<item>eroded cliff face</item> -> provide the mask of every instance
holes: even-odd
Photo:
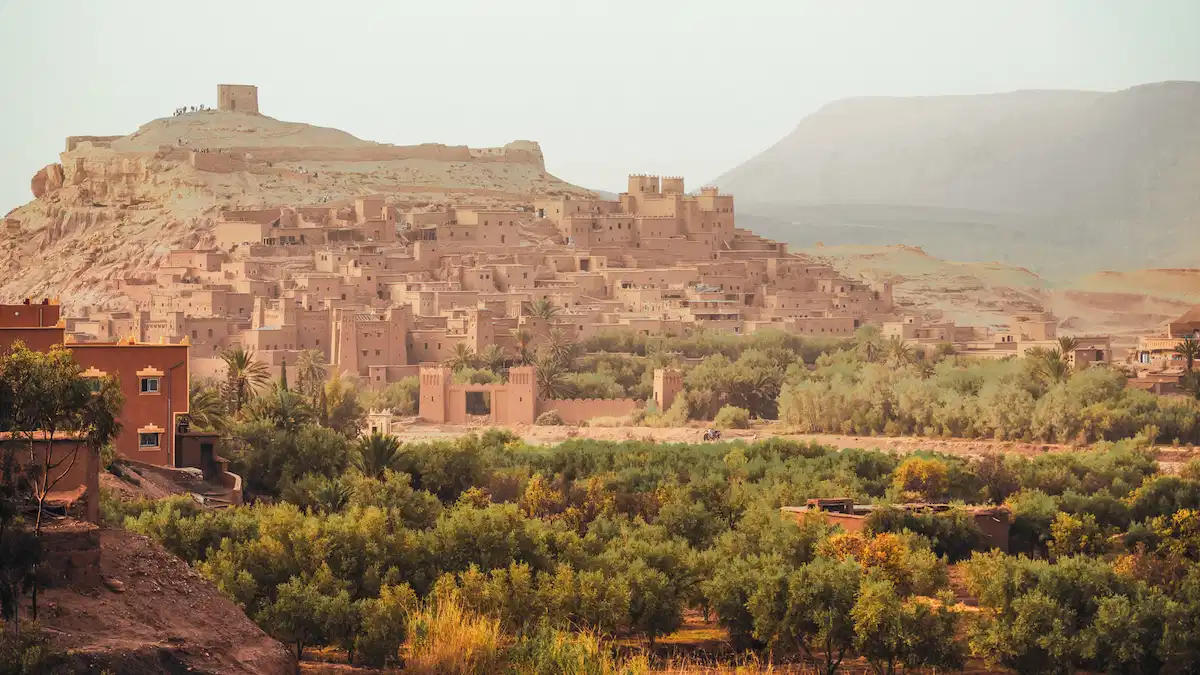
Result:
[[[362,141],[340,131],[282,122],[267,117],[210,111],[152,121],[126,137],[73,137],[57,163],[39,170],[30,181],[34,200],[8,213],[0,239],[0,301],[14,301],[33,296],[60,296],[69,312],[81,306],[133,309],[124,289],[130,280],[149,279],[170,250],[209,245],[221,210],[311,205],[378,193],[397,206],[440,202],[502,207],[528,204],[539,196],[567,194],[586,198],[592,194],[544,172],[544,157],[536,141],[518,141],[499,148],[477,149],[445,145],[393,146]]]

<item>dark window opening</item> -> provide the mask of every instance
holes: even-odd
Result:
[[[491,392],[469,391],[466,394],[465,408],[468,415],[491,415]]]

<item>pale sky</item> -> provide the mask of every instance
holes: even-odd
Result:
[[[66,136],[124,134],[182,104],[216,104],[216,83],[257,84],[262,112],[276,118],[339,128],[365,139],[396,144],[435,142],[484,147],[524,138],[541,142],[550,172],[581,186],[620,192],[631,171],[685,176],[691,189],[758,153],[792,130],[802,117],[830,101],[850,96],[960,94],[1055,88],[1114,90],[1161,80],[1200,80],[1200,0],[949,0],[868,1],[550,0],[336,0],[202,0],[0,0],[0,213],[30,200],[29,179],[41,166],[57,161]]]

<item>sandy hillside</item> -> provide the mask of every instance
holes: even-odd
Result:
[[[1044,280],[1028,270],[997,263],[954,263],[930,256],[919,247],[905,246],[822,246],[799,251],[827,262],[840,271],[870,279],[893,281],[896,301],[901,311],[908,313],[942,315],[962,325],[996,325],[1004,322],[1009,313],[1036,310],[1050,298]]]
[[[390,203],[401,205],[447,203],[500,207],[527,205],[539,196],[567,194],[583,197],[593,194],[546,173],[540,147],[531,141],[516,141],[501,148],[479,149],[431,144],[406,148],[364,141],[342,131],[247,114],[207,111],[153,120],[125,137],[78,142],[73,150],[61,154],[61,162],[42,169],[30,180],[35,199],[7,214],[0,235],[0,300],[13,301],[30,296],[61,296],[69,311],[84,305],[118,308],[127,306],[116,287],[120,279],[150,276],[170,250],[208,245],[220,210],[335,203],[370,194],[383,194]],[[202,160],[237,158],[238,165],[220,169],[194,163],[191,151],[204,151]]]
[[[1165,269],[1098,273],[1056,285],[1027,269],[999,263],[951,262],[928,255],[922,248],[909,246],[817,246],[801,251],[826,261],[843,272],[893,282],[900,311],[950,318],[960,325],[1002,326],[1010,314],[1045,309],[1058,317],[1063,334],[1112,334],[1117,346],[1129,346],[1137,335],[1155,331],[1165,321],[1177,317],[1200,302],[1200,269]]]

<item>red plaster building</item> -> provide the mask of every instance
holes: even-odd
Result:
[[[118,454],[124,457],[162,466],[176,466],[174,442],[177,415],[186,415],[189,409],[188,344],[148,344],[126,339],[113,342],[65,342],[86,377],[117,376],[126,400],[120,416],[122,431],[113,442]],[[33,303],[0,306],[0,346],[6,353],[18,340],[34,351],[47,351],[56,345],[64,345],[64,325],[60,318],[60,308],[56,302]]]

